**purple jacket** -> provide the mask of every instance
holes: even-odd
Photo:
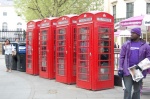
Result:
[[[119,63],[119,70],[123,70],[124,74],[124,76],[126,76],[130,75],[128,68],[129,66],[129,57],[131,53],[130,52],[131,40],[130,40],[125,43],[123,45],[121,49]],[[139,51],[139,62],[146,58],[148,58],[150,61],[150,46],[148,44],[147,45],[145,41],[141,39],[140,42],[141,40],[141,45]],[[146,76],[147,72],[147,70],[145,70],[144,72],[143,70],[143,75]]]

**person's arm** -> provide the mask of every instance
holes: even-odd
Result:
[[[123,70],[123,66],[125,58],[126,52],[126,48],[124,44],[121,48],[119,61],[119,70]]]

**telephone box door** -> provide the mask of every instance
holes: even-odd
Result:
[[[41,31],[39,35],[39,63],[40,69],[39,67],[40,71],[40,76],[46,78],[48,78],[48,68],[47,65],[48,67],[47,62],[48,64],[47,59],[47,50],[48,52],[47,45],[48,40],[47,42],[48,36],[48,30],[45,29],[41,30]]]
[[[26,52],[26,64],[27,68],[26,66],[26,72],[30,74],[33,74],[34,72],[33,67],[34,69],[33,64],[33,60],[32,62],[33,58],[33,33],[36,31],[34,30],[32,31],[27,31],[26,36],[26,43],[27,41],[26,47],[27,45]]]
[[[56,34],[57,32],[56,37],[56,80],[62,82],[66,83],[65,82],[67,81],[67,76],[66,78],[67,74],[66,69],[68,68],[66,68],[67,66],[67,38],[66,40],[67,36],[66,34],[67,32],[67,28],[65,27],[63,28],[57,28],[57,31]]]
[[[97,41],[94,44],[95,48],[95,52],[93,53],[96,53],[94,57],[96,62],[93,64],[97,67],[93,68],[93,71],[98,71],[94,77],[93,75],[93,81],[96,83],[94,84],[93,82],[92,87],[93,85],[92,90],[104,89],[108,88],[112,88],[113,86],[113,81],[114,83],[113,79],[114,75],[113,76],[114,69],[113,65],[114,67],[113,45],[114,41],[113,34],[113,26],[106,24],[99,24],[95,30],[95,36],[94,41]]]
[[[80,88],[90,89],[91,87],[91,74],[90,70],[91,72],[90,68],[91,69],[90,67],[91,63],[90,65],[91,55],[91,49],[90,44],[91,46],[91,40],[90,42],[91,38],[91,29],[90,25],[85,25],[87,26],[79,26],[77,29],[77,86],[82,87]]]

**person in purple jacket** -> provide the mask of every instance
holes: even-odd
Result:
[[[136,65],[141,61],[146,58],[148,58],[150,61],[150,47],[144,40],[140,38],[141,34],[141,29],[139,28],[135,28],[131,29],[131,40],[129,40],[123,44],[122,48],[121,49],[119,62],[119,66],[118,75],[121,77],[123,77],[125,86],[127,88],[124,91],[124,99],[140,99],[140,89],[142,84],[142,80],[141,80],[138,82],[133,81],[133,80],[129,72],[128,68],[134,65]],[[145,77],[146,77],[147,71],[148,70],[146,70],[142,72],[144,76]],[[132,90],[132,85],[133,87],[133,91],[134,89],[132,96],[131,94]],[[138,65],[137,68],[139,68]]]

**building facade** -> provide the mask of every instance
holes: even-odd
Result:
[[[104,0],[104,11],[105,11],[113,15],[115,20],[115,24],[116,23],[122,20],[126,19],[130,17],[137,16],[141,15],[150,14],[150,0]]]
[[[22,19],[15,11],[15,9],[13,5],[14,5],[13,2],[13,0],[0,0],[0,31],[17,30],[15,31],[26,30],[26,24],[25,20]]]

